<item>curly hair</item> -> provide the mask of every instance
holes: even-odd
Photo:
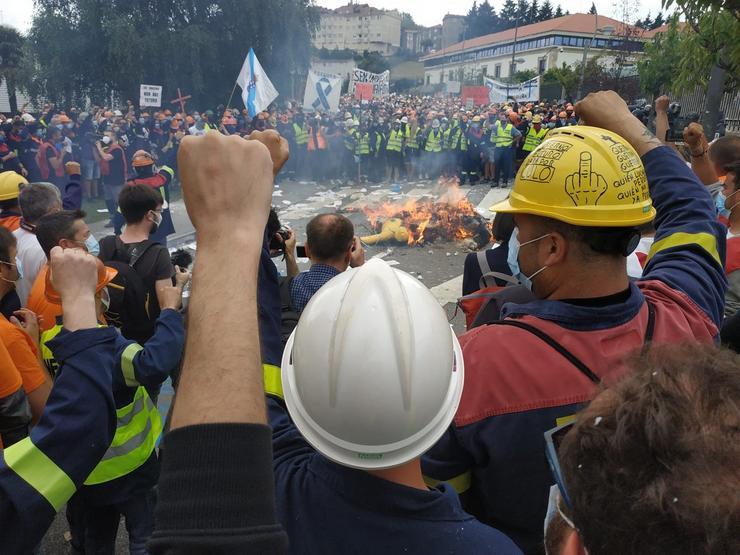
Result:
[[[654,348],[632,361],[633,371],[617,384],[600,395],[580,414],[574,428],[564,438],[559,455],[564,477],[573,508],[573,520],[590,555],[603,555],[637,553],[642,555],[683,554],[721,555],[740,552],[740,378],[740,357],[726,349],[695,345],[671,345]]]

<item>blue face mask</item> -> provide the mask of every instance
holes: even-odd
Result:
[[[59,124],[55,125],[56,128],[60,130],[61,130],[65,127],[64,126],[63,124]]]
[[[88,252],[94,256],[98,256],[100,249],[99,243],[92,233],[91,233],[85,241],[85,246]]]
[[[532,279],[547,268],[547,265],[534,272],[531,276],[527,276],[521,271],[518,260],[519,252],[521,247],[534,243],[550,235],[548,233],[524,243],[520,245],[518,238],[518,228],[515,227],[509,241],[508,248],[507,262],[512,272],[512,276],[518,279],[521,285],[522,285],[531,291],[533,286]]]

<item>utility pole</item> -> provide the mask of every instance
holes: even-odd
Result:
[[[584,45],[581,68],[581,72],[575,101],[580,100],[582,97],[583,86],[584,82],[587,59],[588,52],[595,38],[598,31],[598,13],[596,12],[594,13],[595,21],[594,28],[594,32],[591,39],[587,45]]]
[[[517,14],[515,22],[515,30],[513,43],[512,48],[512,57],[510,67],[510,72],[509,79],[507,83],[506,92],[506,101],[508,101],[510,94],[510,84],[513,82],[514,76],[516,48],[518,32],[518,24],[521,14]]]
[[[707,89],[704,112],[702,122],[707,140],[711,141],[715,134],[719,120],[720,104],[723,96],[726,77],[726,71],[715,64],[711,70],[710,77]]]

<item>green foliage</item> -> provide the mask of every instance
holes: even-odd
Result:
[[[521,83],[532,79],[538,75],[537,71],[530,69],[526,69],[528,70],[523,70],[515,72],[513,83]]]
[[[558,4],[557,12],[553,13],[553,9],[550,0],[545,0],[543,4],[539,5],[539,0],[506,0],[498,15],[488,0],[484,0],[481,4],[474,2],[465,18],[465,38],[469,39],[510,29],[515,27],[518,19],[519,26],[547,20],[562,15],[562,10]]]
[[[8,26],[0,25],[0,81],[5,79],[8,86],[10,105],[11,112],[17,112],[17,107],[15,91],[19,81],[23,60],[24,44],[24,40],[21,34],[15,29]]]
[[[163,102],[175,97],[177,87],[193,97],[189,105],[202,108],[222,103],[227,99],[249,48],[253,47],[263,67],[284,99],[291,96],[292,73],[305,71],[310,61],[310,37],[318,22],[318,15],[310,0],[271,0],[269,10],[258,0],[107,0],[37,0],[32,26],[29,33],[30,55],[38,70],[33,83],[26,83],[30,93],[62,104],[81,103],[88,99],[98,103],[109,103],[111,93],[137,102],[139,85],[143,83],[164,85]]]
[[[563,87],[567,96],[572,96],[575,94],[579,79],[579,75],[574,69],[563,62],[562,67],[551,68],[544,74],[543,79],[545,81],[555,81]]]
[[[690,8],[683,12],[687,19],[686,24],[681,27],[675,15],[668,30],[656,36],[651,43],[645,44],[645,55],[638,64],[638,69],[642,83],[642,88],[647,92],[670,92],[674,95],[694,91],[697,86],[706,87],[712,67],[716,65],[725,70],[727,77],[725,87],[727,91],[737,90],[740,80],[740,40],[730,40],[730,37],[740,37],[740,20],[729,11],[711,8],[703,12],[692,12]]]
[[[365,50],[361,56],[356,56],[355,59],[358,68],[375,73],[381,73],[391,68],[390,67],[388,60],[379,53],[377,52],[370,52]]]

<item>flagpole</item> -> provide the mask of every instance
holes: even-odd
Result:
[[[226,109],[229,109],[230,107],[230,103],[233,97],[233,95],[237,86],[237,82],[235,82],[234,87],[233,87],[230,95],[226,105]]]

